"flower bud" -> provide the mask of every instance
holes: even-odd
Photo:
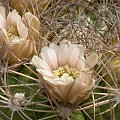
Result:
[[[14,97],[10,99],[9,102],[9,106],[12,111],[16,111],[20,109],[18,108],[23,105],[25,101],[24,102],[25,98],[25,94],[21,93],[17,93],[13,96]]]

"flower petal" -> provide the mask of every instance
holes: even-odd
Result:
[[[76,65],[77,69],[81,71],[85,69],[85,59],[82,55],[82,57],[80,57]]]
[[[51,71],[51,70],[47,63],[38,57],[39,56],[34,55],[32,59],[32,63],[39,69],[44,69],[50,71]]]
[[[40,22],[38,18],[31,13],[30,12],[26,12],[28,13],[25,13],[24,17],[22,18],[25,23],[26,26],[30,28],[32,28],[32,26],[35,30],[39,31],[40,29]]]
[[[98,62],[98,55],[95,53],[94,53],[89,56],[88,57],[86,60],[86,67],[90,67],[91,68],[95,66]]]
[[[4,27],[5,27],[5,21],[2,15],[0,13],[0,29]]]
[[[68,56],[67,61],[67,65],[70,65],[70,60],[71,54],[73,50],[76,46],[72,44],[69,44],[68,49]]]
[[[89,73],[86,72],[86,71],[82,71],[84,72],[81,72],[79,78],[81,82],[82,85],[82,83],[88,85],[90,82],[91,78],[89,74]]]
[[[57,64],[57,58],[55,54],[55,51],[54,53],[52,49],[50,50],[51,49],[47,47],[43,47],[45,48],[42,48],[41,52],[41,56],[44,61],[50,66],[51,70],[55,70],[53,69],[56,68]],[[51,54],[53,55],[51,57],[50,53]],[[51,52],[51,51],[52,51],[53,52]],[[53,59],[52,60],[52,58],[53,58]],[[54,62],[56,63],[53,63]]]
[[[54,87],[53,86],[53,90],[56,96],[60,98],[61,100],[65,101],[69,101],[68,97],[71,90],[71,88],[73,84],[73,82],[66,85],[62,84],[59,84]]]
[[[40,68],[36,69],[40,73],[43,75],[43,77],[45,77],[45,78],[49,78],[48,80],[50,79],[51,80],[52,79],[52,81],[51,82],[54,82],[53,79],[55,78],[52,72],[50,71],[49,70],[41,69]],[[47,79],[44,79],[44,80],[47,80]],[[52,78],[50,79],[50,78]]]
[[[87,85],[86,86],[90,84],[91,80],[90,82],[90,78],[89,75],[85,72],[80,72],[80,76],[77,78],[76,79],[74,83],[74,86],[72,88],[73,93],[75,90],[75,92],[78,91],[80,92],[78,93],[82,92],[78,90],[82,89],[81,88],[81,84],[83,87],[83,85]],[[71,91],[71,93],[72,93],[72,92]]]
[[[61,66],[65,65],[68,57],[68,48],[66,44],[61,44],[59,50],[58,56],[59,66]]]
[[[24,39],[17,38],[15,37],[11,43],[10,41],[10,47],[9,47],[13,53],[14,53],[16,57],[20,58],[21,50],[23,46],[26,42]]]
[[[0,33],[1,38],[7,43],[9,43],[8,39],[7,41],[8,38],[7,33],[5,28],[1,28]]]
[[[78,47],[74,47],[72,50],[71,55],[69,59],[70,59],[70,66],[74,68],[79,58],[80,52],[79,48]]]
[[[21,52],[20,54],[24,41],[23,43],[24,40],[22,39],[18,41],[18,37],[17,40],[14,40],[18,42],[9,42],[7,39],[8,44],[7,42],[7,49],[10,51],[7,51],[7,55],[5,57],[4,55],[5,62],[6,60],[10,60],[8,62],[10,63],[8,64],[13,64],[17,62],[19,62],[20,56]],[[16,39],[15,37],[14,39]]]
[[[53,43],[51,43],[49,47],[55,51],[57,57],[58,59],[59,50],[59,46]]]
[[[34,49],[34,42],[30,40],[25,40],[24,42],[24,46],[23,44],[20,54],[21,52],[20,57],[21,58],[27,58],[31,57],[32,54]]]
[[[20,37],[26,39],[27,39],[28,35],[28,28],[26,27],[25,26],[22,22],[18,21],[20,22],[17,22],[17,29]]]
[[[0,6],[0,16],[1,14],[3,18],[6,19],[6,10],[4,5],[1,5]],[[1,4],[1,1],[0,3]],[[0,19],[0,21],[1,21],[1,20]]]
[[[17,10],[14,10],[8,14],[7,19],[6,21],[7,25],[17,26],[17,22],[21,21],[21,16],[17,14],[19,13],[15,11]]]
[[[58,65],[57,57],[55,51],[52,49],[48,49],[48,55],[51,63],[54,69],[57,69]]]
[[[64,85],[67,85],[73,82],[74,82],[74,81],[73,77],[69,76],[69,74],[68,73],[64,73],[60,78],[63,83],[64,81]]]

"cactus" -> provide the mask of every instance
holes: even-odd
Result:
[[[32,8],[33,15],[35,16],[33,21],[29,25],[30,19],[29,15],[27,16],[28,24],[27,28],[29,29],[29,40],[34,40],[33,54],[28,58],[23,59],[17,58],[18,62],[17,63],[13,61],[9,63],[10,55],[7,60],[4,60],[5,52],[10,52],[10,54],[14,53],[4,45],[4,38],[0,29],[0,120],[111,120],[119,120],[120,118],[119,111],[120,107],[119,102],[120,104],[120,74],[120,35],[119,24],[120,26],[119,13],[119,6],[117,1],[95,1],[85,0],[87,1],[79,0],[70,0],[63,1],[65,0],[50,0],[47,5],[42,12],[38,9],[40,5],[36,3],[37,8],[33,8],[33,4],[31,0],[29,3]],[[62,44],[67,44],[68,46],[71,44],[76,45],[80,45],[84,46],[85,53],[81,55],[85,59],[81,59],[85,62],[88,74],[95,79],[90,83],[94,82],[92,87],[88,88],[87,92],[83,92],[84,96],[79,99],[73,101],[66,100],[56,93],[60,93],[59,89],[55,89],[53,94],[52,88],[54,89],[52,85],[43,83],[46,78],[46,76],[41,72],[43,63],[38,70],[35,66],[39,67],[39,62],[34,64],[33,63],[33,55],[38,55],[41,59],[43,49],[55,46],[59,46]],[[69,78],[73,77],[75,79],[82,74],[83,71],[76,70],[76,68],[69,68],[69,61],[68,64],[64,66],[59,67],[53,71],[56,77],[60,77],[66,72],[70,75]],[[6,20],[7,13],[12,12],[11,7],[16,7],[11,1],[10,3],[6,0],[1,0],[0,8],[7,11],[2,14]],[[92,57],[91,63],[87,61],[88,56],[93,53],[95,53]],[[18,3],[21,13],[20,12],[22,18],[26,11],[23,10],[21,8]],[[0,26],[1,30],[3,27],[2,20],[3,20],[0,16]],[[39,25],[34,24],[36,19],[39,20]],[[36,30],[37,26],[42,28]],[[94,57],[97,53],[98,58],[98,62],[96,56]],[[84,86],[81,91],[87,88]],[[61,56],[65,54],[65,50],[61,55]],[[41,48],[40,51],[35,48]],[[68,77],[64,76],[66,81]],[[33,39],[37,38],[37,42]],[[72,49],[70,54],[72,57]],[[29,6],[26,10],[29,11]],[[83,50],[81,46],[81,52]],[[73,93],[77,96],[77,93]],[[71,100],[72,98],[68,95]],[[87,75],[83,77],[86,78]],[[25,22],[25,20],[21,19]]]

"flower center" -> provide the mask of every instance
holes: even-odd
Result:
[[[16,27],[12,26],[8,26],[7,29],[7,35],[9,40],[12,41],[14,38],[19,36],[18,32]]]
[[[62,67],[58,67],[58,69],[53,71],[53,74],[58,77],[64,76],[62,75],[66,73],[67,73],[67,74],[75,79],[78,77],[79,77],[80,73],[80,71],[74,68],[71,68],[67,65],[66,65]]]

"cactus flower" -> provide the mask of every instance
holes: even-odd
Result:
[[[63,43],[59,45],[60,46],[54,44],[48,47],[46,47],[42,48],[41,52],[40,57],[36,56],[33,56],[32,61],[32,63],[36,66],[36,70],[37,70],[39,74],[42,74],[44,81],[43,79],[43,83],[53,97],[59,101],[65,101],[69,103],[74,103],[88,98],[91,90],[94,85],[94,79],[93,77],[91,68],[95,66],[97,64],[98,60],[98,55],[95,53],[92,54],[85,59],[84,54],[84,49],[83,45],[80,45],[68,43]]]
[[[31,57],[31,56],[34,52],[35,47],[35,42],[38,41],[38,35],[40,27],[40,23],[37,17],[32,14],[29,12],[25,13],[25,14],[22,19],[21,16],[15,11],[17,10],[13,10],[13,11],[9,13],[5,21],[1,14],[0,17],[0,44],[4,46],[5,50],[3,57],[4,60],[8,61],[9,64],[12,64],[18,62],[20,60],[25,60]]]

